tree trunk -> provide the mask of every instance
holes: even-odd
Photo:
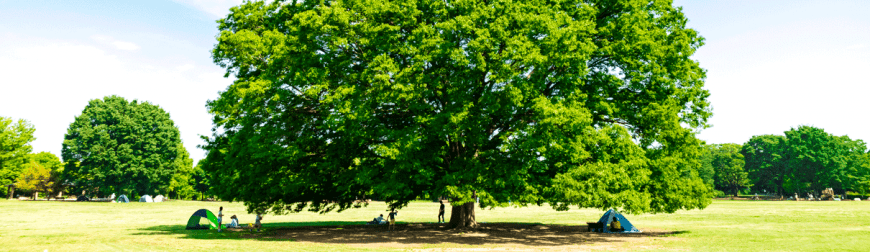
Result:
[[[451,213],[451,218],[449,222],[449,227],[454,228],[475,228],[480,227],[476,221],[475,216],[475,201],[471,201],[458,206],[452,206]],[[476,193],[472,193],[472,198],[476,198]]]

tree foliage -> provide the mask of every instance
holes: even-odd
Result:
[[[836,136],[826,132],[820,128],[809,126],[800,126],[784,132],[784,136],[778,135],[761,135],[752,137],[749,141],[744,144],[740,152],[745,158],[745,168],[753,185],[753,189],[759,192],[765,191],[771,193],[782,195],[789,195],[796,193],[802,196],[808,192],[816,194],[827,188],[832,188],[839,193],[850,191],[863,193],[870,192],[870,161],[866,144],[861,140],[853,140],[846,136]]]
[[[745,164],[744,157],[740,152],[741,146],[737,144],[730,144],[720,144],[716,145],[712,152],[711,164],[715,173],[715,185],[717,189],[730,193],[734,196],[738,196],[739,190],[751,186],[751,182],[748,177],[748,173],[744,169]]]
[[[845,189],[866,190],[853,187],[861,185],[859,181],[865,179],[856,177],[867,172],[857,170],[862,168],[861,163],[867,148],[865,143],[860,140],[853,141],[847,136],[834,136],[820,128],[809,126],[800,126],[785,132],[785,136],[787,140],[787,147],[785,151],[788,158],[787,162],[791,170],[786,186],[793,192],[818,192],[830,187],[841,192]]]
[[[17,180],[16,187],[22,190],[38,192],[46,192],[46,197],[50,196],[49,194],[49,190],[55,183],[52,179],[52,174],[51,169],[34,160],[30,160],[24,167]],[[34,193],[33,199],[35,200],[36,194]]]
[[[455,225],[474,226],[472,201],[479,196],[482,207],[551,203],[561,211],[571,206],[621,209],[631,213],[654,213],[706,207],[709,202],[710,189],[697,176],[701,142],[694,137],[694,130],[705,127],[710,113],[703,84],[706,72],[690,57],[704,41],[694,30],[686,28],[687,18],[668,1],[338,1],[300,1],[248,2],[232,9],[226,18],[219,20],[220,35],[213,51],[214,61],[238,79],[207,106],[214,116],[215,132],[204,147],[208,152],[203,168],[212,174],[212,190],[224,199],[244,201],[250,211],[327,211],[354,207],[355,200],[376,197],[398,208],[424,195],[451,197],[454,210],[469,209]]]
[[[189,155],[186,151],[179,154],[181,155],[176,160],[178,169],[176,171],[167,187],[163,190],[168,195],[181,199],[188,199],[195,194],[194,183],[192,177],[194,172],[193,161],[189,156]],[[183,146],[181,147],[186,150]]]
[[[211,185],[210,184],[209,177],[206,171],[202,168],[203,160],[200,160],[194,168],[191,177],[191,181],[193,188],[194,192],[199,194],[199,199],[202,200],[205,196],[210,194]]]
[[[32,150],[31,142],[35,140],[34,134],[35,130],[33,125],[22,119],[14,123],[11,118],[4,117],[0,117],[0,191],[4,197],[8,194],[6,185],[13,183],[18,179],[24,165],[28,163],[27,157]]]
[[[780,195],[784,195],[784,186],[787,176],[791,173],[788,169],[788,157],[786,152],[787,144],[785,136],[776,135],[761,135],[754,136],[742,146],[741,153],[745,159],[745,168],[753,184],[753,188],[757,191],[764,191]]]
[[[130,102],[121,97],[108,96],[103,99],[91,100],[82,112],[69,127],[63,143],[62,155],[66,163],[65,171],[79,188],[99,189],[101,193],[127,193],[152,194],[168,186],[176,172],[191,161],[184,161],[188,155],[181,142],[178,130],[167,112],[158,106],[147,102],[141,103],[135,100]]]
[[[49,152],[39,152],[41,153],[31,154],[28,158],[33,161],[48,169],[50,173],[49,179],[51,184],[42,191],[46,193],[46,197],[52,195],[56,195],[66,189],[65,177],[63,176],[64,166],[59,157]]]
[[[699,162],[701,162],[701,166],[698,170],[698,176],[711,188],[715,188],[715,170],[713,166],[713,156],[717,149],[716,145],[705,144],[702,149],[702,153]]]

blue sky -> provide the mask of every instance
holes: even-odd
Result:
[[[223,77],[223,70],[212,63],[210,54],[217,32],[215,21],[241,0],[57,1],[0,1],[0,108],[0,116],[26,119],[35,125],[37,139],[33,144],[35,152],[48,151],[59,155],[66,128],[82,110],[89,100],[111,95],[155,103],[167,110],[181,131],[183,141],[195,160],[202,158],[205,152],[195,147],[202,142],[198,136],[210,134],[211,119],[204,106],[206,101],[214,98],[232,82]],[[870,140],[868,112],[870,87],[870,16],[870,1],[678,1],[674,4],[683,7],[691,28],[697,29],[707,42],[694,56],[709,73],[705,88],[710,89],[714,115],[710,120],[713,127],[702,131],[699,137],[710,143],[743,143],[753,135],[777,134],[799,125],[814,125],[837,135],[848,135],[854,139]]]

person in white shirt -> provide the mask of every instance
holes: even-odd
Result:
[[[219,213],[217,217],[218,227],[218,232],[222,232],[221,231],[222,215],[223,217],[222,211],[223,207],[221,206],[219,209]]]

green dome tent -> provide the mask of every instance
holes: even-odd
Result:
[[[190,230],[193,229],[217,229],[217,217],[213,213],[206,209],[200,209],[195,212],[189,219],[187,224],[186,229]],[[208,222],[206,223],[201,224],[204,218]]]

